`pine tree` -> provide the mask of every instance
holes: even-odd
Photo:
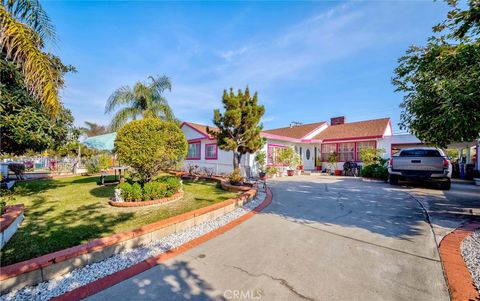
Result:
[[[257,105],[257,92],[251,97],[248,86],[243,93],[240,89],[236,95],[231,87],[230,92],[224,91],[222,101],[225,112],[222,114],[219,109],[214,110],[214,117],[213,122],[219,129],[219,131],[212,130],[207,128],[208,133],[216,138],[218,147],[223,150],[233,152],[233,165],[234,169],[239,168],[242,156],[248,153],[253,153],[262,148],[264,144],[264,140],[260,135],[263,127],[260,123],[261,118],[265,112],[264,105]]]

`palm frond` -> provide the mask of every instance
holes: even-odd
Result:
[[[56,33],[55,28],[51,20],[43,9],[41,5],[38,0],[0,0],[1,5],[5,7],[5,9],[11,13],[16,19],[25,23],[36,32],[37,32],[42,39],[47,39],[54,43],[56,42]]]
[[[41,51],[39,47],[39,42],[38,35],[24,24],[14,18],[4,7],[0,6],[0,51],[5,50],[7,58],[21,65],[25,80],[25,84],[30,93],[40,100],[43,105],[52,116],[57,116],[61,105],[59,100],[58,89],[61,74],[46,54]]]
[[[109,113],[116,109],[118,107],[122,105],[127,105],[133,103],[135,100],[135,96],[130,87],[128,86],[123,86],[114,91],[110,97],[108,99],[105,108],[105,113]]]
[[[148,113],[143,113],[144,118],[145,117],[157,117],[163,120],[168,121],[174,121],[175,119],[174,115],[168,103],[164,104],[165,103],[152,103],[148,109]],[[145,115],[148,114],[147,116]]]
[[[124,108],[123,108],[116,113],[112,120],[110,127],[113,131],[116,131],[128,122],[129,119],[134,119],[138,116],[141,115],[142,111],[136,108],[128,107]]]
[[[150,76],[147,78],[151,80],[151,85],[150,83],[149,87],[152,92],[153,90],[154,98],[158,96],[162,96],[165,90],[167,90],[171,91],[172,85],[170,79],[166,76],[165,75],[160,77],[158,75],[157,78]]]

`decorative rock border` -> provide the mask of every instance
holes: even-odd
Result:
[[[461,253],[461,245],[463,240],[476,230],[480,228],[480,223],[471,223],[458,228],[443,238],[439,247],[439,251],[443,265],[452,301],[475,300],[480,300],[480,294],[475,287],[470,273]]]
[[[92,263],[101,261],[111,256],[120,250],[131,249],[168,235],[182,231],[188,228],[206,221],[213,220],[234,210],[255,197],[257,190],[252,188],[236,198],[228,200],[152,223],[133,230],[126,231],[106,237],[93,240],[87,243],[7,266],[0,268],[0,281],[3,293],[26,286],[32,285],[61,276],[75,269]]]
[[[104,277],[68,292],[52,299],[52,301],[68,301],[84,299],[125,280],[141,273],[183,253],[205,242],[222,234],[244,222],[263,210],[265,208],[271,203],[273,197],[271,191],[267,187],[266,192],[266,196],[264,200],[250,212],[229,223],[206,234],[190,241],[180,246],[158,255],[145,260],[127,268]]]
[[[0,217],[0,248],[4,246],[17,230],[24,218],[23,212],[24,210],[24,204],[18,204],[16,205],[5,206],[5,212]]]
[[[180,199],[183,198],[184,192],[178,192],[172,195],[172,196],[154,200],[143,201],[135,202],[121,202],[109,201],[109,204],[116,207],[137,207],[148,206],[150,205],[163,203],[171,201],[175,201]]]

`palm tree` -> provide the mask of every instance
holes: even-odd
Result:
[[[149,82],[145,83],[141,82],[137,82],[134,87],[124,86],[117,89],[108,99],[105,109],[105,113],[112,113],[116,108],[124,106],[114,116],[110,126],[113,131],[117,130],[131,119],[135,119],[139,117],[157,117],[164,120],[171,121],[175,121],[174,115],[166,99],[163,95],[165,89],[171,91],[171,82],[169,78],[165,76],[155,78],[149,75]]]
[[[4,53],[7,59],[11,60],[21,66],[24,77],[25,85],[31,94],[38,99],[52,116],[57,116],[61,106],[58,93],[59,84],[62,74],[49,55],[43,52],[44,40],[48,39],[53,42],[55,41],[55,30],[50,20],[37,0],[0,0],[0,52]]]
[[[81,126],[80,131],[88,137],[89,137],[106,134],[110,132],[108,128],[108,127],[91,122],[85,121],[85,123],[86,127],[82,127]]]

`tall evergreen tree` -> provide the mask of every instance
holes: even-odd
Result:
[[[458,5],[457,0],[446,0],[453,8],[448,14],[446,20],[433,28],[434,32],[439,34],[432,36],[424,47],[411,46],[407,53],[399,59],[399,65],[395,70],[393,81],[397,91],[404,92],[404,100],[401,105],[402,110],[400,128],[407,129],[420,139],[441,147],[445,147],[449,144],[455,142],[469,142],[480,138],[480,91],[479,87],[480,79],[480,0],[469,0],[467,5]]]
[[[260,123],[261,118],[265,112],[264,105],[257,105],[257,91],[252,97],[247,86],[244,93],[240,89],[236,95],[231,87],[230,92],[224,91],[222,101],[225,112],[222,114],[219,109],[214,110],[214,117],[213,122],[220,129],[217,131],[207,128],[207,132],[216,138],[218,147],[223,150],[233,152],[233,165],[234,169],[239,168],[242,156],[248,153],[253,153],[261,148],[264,144],[264,140],[260,135],[261,131],[263,127]]]

